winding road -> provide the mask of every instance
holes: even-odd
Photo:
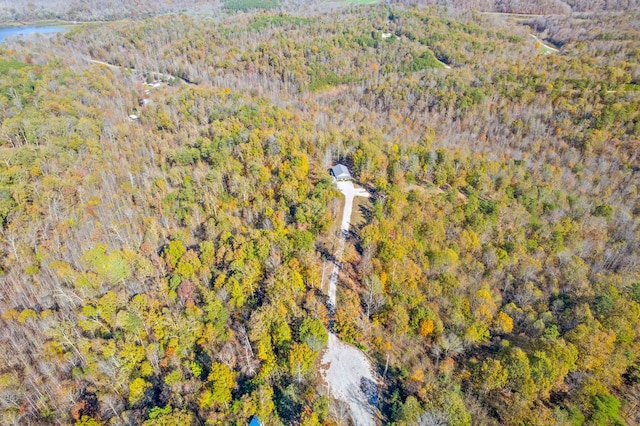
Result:
[[[93,59],[89,58],[88,61],[94,64],[105,66],[112,70],[123,70],[127,71],[136,72],[136,69],[124,67]],[[177,79],[183,84],[195,84],[180,77],[172,76],[174,75],[164,73],[156,72],[151,72],[155,75],[159,77],[164,80],[168,81],[172,79]],[[140,74],[144,74],[141,71]]]
[[[347,404],[352,421],[357,426],[375,426],[375,404],[377,397],[373,369],[368,359],[364,353],[355,347],[340,341],[332,331],[329,336],[327,349],[323,356],[322,363],[327,366],[323,375],[328,385],[330,393],[334,398]],[[341,259],[344,251],[345,240],[349,230],[354,198],[358,196],[365,197],[370,196],[363,188],[355,188],[351,181],[338,181],[337,186],[345,197],[345,202],[338,246],[335,257],[333,271],[330,277],[328,290],[329,306],[333,311],[336,305],[336,291]]]

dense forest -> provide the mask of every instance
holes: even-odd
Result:
[[[366,351],[379,376],[378,423],[402,425],[639,424],[640,416],[640,10],[612,11],[629,5],[596,2],[585,12],[569,1],[548,1],[563,11],[521,11],[528,13],[562,13],[566,16],[513,16],[464,10],[467,4],[440,6],[390,4],[297,11],[291,1],[279,8],[235,14],[247,4],[229,3],[223,15],[164,14],[199,2],[142,2],[150,11],[125,21],[77,27],[63,34],[12,40],[0,50],[0,424],[153,425],[246,424],[256,414],[264,424],[334,425],[350,423],[322,380],[320,359],[330,332]],[[344,254],[335,313],[326,308],[325,264],[331,260],[339,237],[341,199],[326,169],[338,162],[348,165],[356,181],[373,195],[359,202]]]

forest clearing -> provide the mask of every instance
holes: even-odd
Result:
[[[555,53],[559,52],[559,50],[546,44],[536,36],[532,34],[529,35],[532,37],[538,43],[539,43],[540,47],[539,49],[541,53],[546,54]]]

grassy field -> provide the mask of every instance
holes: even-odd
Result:
[[[349,4],[363,4],[361,5],[368,4],[374,4],[379,3],[380,0],[344,0],[344,2],[342,3]]]
[[[9,71],[13,70],[17,70],[24,67],[28,66],[28,64],[14,60],[8,60],[0,59],[0,74],[6,75]]]
[[[327,3],[339,5],[359,5],[376,4],[380,2],[380,0],[343,0],[337,1],[327,0],[323,3]]]
[[[512,19],[516,22],[521,23],[530,21],[532,19],[543,16],[545,15],[529,14],[506,13],[502,12],[479,12],[486,15],[490,15],[507,17]]]
[[[557,53],[558,50],[542,43],[540,43],[540,45],[538,49],[539,52],[543,54],[548,54]]]
[[[237,11],[245,11],[253,9],[271,9],[279,6],[280,4],[279,0],[224,0],[223,2],[226,9]]]
[[[536,46],[538,50],[538,52],[546,55],[547,54],[557,53],[559,50],[553,47],[548,45],[540,39],[531,33],[530,35],[536,42]]]

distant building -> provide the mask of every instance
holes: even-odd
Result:
[[[350,173],[347,167],[341,164],[337,164],[330,169],[330,174],[338,181],[342,181],[351,180],[352,178]]]
[[[249,426],[263,426],[262,422],[259,419],[255,414],[254,416],[251,421],[250,420]]]

